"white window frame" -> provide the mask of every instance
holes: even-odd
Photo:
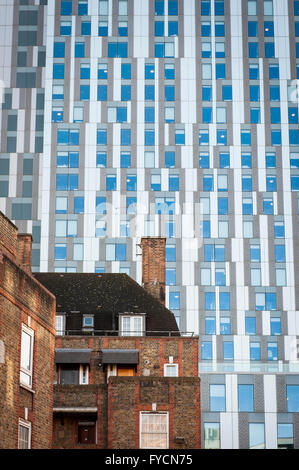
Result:
[[[162,449],[166,448],[167,450],[169,447],[169,413],[167,412],[150,412],[142,411],[140,412],[139,421],[139,440],[140,446],[139,444],[140,449],[155,449],[157,448]],[[166,433],[167,437],[166,439],[167,445],[166,447],[155,447],[157,446],[151,447],[142,447],[142,433],[143,435],[142,429],[142,425],[143,421],[142,420],[143,416],[147,416],[145,415],[156,415],[154,416],[161,415],[165,415],[166,417],[166,425],[167,429]]]
[[[119,332],[120,336],[144,336],[145,324],[145,320],[144,315],[120,315],[119,320]],[[141,319],[141,330],[135,330],[134,321],[136,319]],[[130,319],[130,325],[129,330],[124,330],[124,326],[123,321],[125,319]]]
[[[19,420],[18,427],[18,449],[25,449],[22,447],[20,447],[20,428],[22,427],[28,429],[28,447],[25,448],[27,449],[31,449],[31,439],[32,429],[31,422],[27,421],[24,420],[20,418]]]
[[[178,364],[174,363],[168,363],[164,364],[164,377],[178,377],[179,375],[179,373]],[[168,369],[171,368],[175,370],[175,374],[170,375],[167,373],[167,369]]]
[[[87,315],[83,315],[83,317],[82,326],[84,330],[93,330],[94,328],[94,315],[90,314],[85,314]],[[92,320],[92,325],[86,325],[85,323],[85,319],[87,318],[91,318]]]
[[[56,314],[55,319],[55,324],[56,336],[61,336],[65,335],[65,315],[63,314]],[[61,329],[58,329],[58,326],[56,322],[58,318],[61,322]]]
[[[82,385],[88,385],[89,383],[89,365],[87,364],[80,364],[79,371],[79,384]]]
[[[28,327],[24,324],[22,324],[21,337],[21,341],[20,362],[20,383],[26,386],[27,387],[32,388],[33,374],[33,360],[34,338],[34,331],[30,328]],[[30,369],[25,369],[22,365],[22,337],[23,333],[28,335],[31,339],[30,350]],[[29,383],[24,382],[22,379],[22,374],[28,377],[29,381]]]

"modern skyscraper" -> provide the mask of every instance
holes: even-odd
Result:
[[[4,100],[1,115],[0,170],[0,209],[17,224],[21,231],[33,233],[33,271],[125,272],[141,283],[140,240],[142,236],[166,236],[165,303],[175,314],[181,330],[199,333],[203,447],[242,448],[299,446],[299,368],[297,339],[299,335],[298,255],[299,167],[298,85],[299,73],[299,1],[289,0],[47,0],[2,0],[0,24],[1,56],[0,77],[4,82]]]

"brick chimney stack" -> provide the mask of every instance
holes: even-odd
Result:
[[[162,303],[165,304],[165,252],[166,238],[158,237],[147,237],[141,239],[142,259],[142,282],[145,289]]]
[[[32,235],[30,234],[18,234],[18,247],[17,262],[21,265],[23,269],[31,271],[32,248]]]

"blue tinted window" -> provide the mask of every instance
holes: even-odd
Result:
[[[199,167],[202,168],[209,168],[209,154],[201,154],[199,158]]]
[[[264,24],[264,36],[267,37],[273,37],[274,35],[274,22],[272,21],[265,21]]]
[[[81,42],[79,43],[80,42],[76,43],[75,44],[75,57],[79,58],[83,58],[84,56],[84,54],[85,44]]]
[[[226,77],[225,64],[216,64],[216,79],[225,79]]]
[[[225,130],[217,130],[217,144],[220,145],[227,145],[227,131]]]
[[[170,292],[169,295],[169,306],[170,310],[176,310],[180,309],[180,293],[178,292]]]
[[[218,16],[223,16],[224,14],[224,1],[222,1],[218,0],[220,1],[215,1],[215,15]]]
[[[205,295],[205,310],[214,310],[216,309],[216,305],[215,292],[206,292]]]
[[[210,385],[210,411],[225,412],[226,410],[225,386],[226,385],[216,385],[212,384],[214,385]]]
[[[271,330],[270,333],[272,336],[277,335],[281,335],[281,319],[278,317],[271,317],[270,320],[270,326]]]
[[[107,85],[98,85],[98,89],[97,98],[98,101],[107,101]]]
[[[242,191],[252,192],[252,179],[249,175],[249,177],[242,177]]]
[[[272,146],[281,145],[281,131],[279,130],[271,130],[271,142]]]
[[[53,52],[54,58],[63,58],[65,55],[65,43],[63,42],[54,42],[54,54]]]
[[[266,191],[268,192],[272,192],[277,190],[277,184],[276,177],[274,176],[268,176],[266,179]]]
[[[266,168],[275,168],[276,166],[276,155],[274,154],[266,154]]]
[[[201,35],[204,37],[210,37],[211,35],[211,23],[209,22],[202,22],[201,27]]]
[[[168,101],[175,101],[175,87],[171,85],[166,85],[165,88],[165,100]]]
[[[212,121],[212,108],[210,107],[208,108],[202,108],[202,122],[205,123],[211,123]]]
[[[201,352],[202,360],[212,360],[212,342],[208,341],[203,341],[201,347]]]
[[[269,78],[272,79],[279,79],[279,65],[277,64],[269,64]]]
[[[155,108],[153,107],[145,107],[145,122],[149,123],[154,122],[155,118]]]
[[[225,36],[225,26],[224,22],[216,22],[215,25],[215,35],[216,37]]]
[[[145,145],[146,145],[150,146],[155,144],[155,131],[151,129],[146,129],[145,132],[145,139],[144,141]]]
[[[259,56],[258,43],[253,42],[249,42],[248,45],[248,52],[249,58],[258,58]]]
[[[260,360],[261,356],[261,354],[260,343],[256,342],[251,342],[250,345],[250,360],[254,361],[255,360]]]
[[[268,342],[267,347],[267,357],[269,361],[276,360],[278,360],[278,346],[277,342]]]
[[[289,123],[292,124],[297,124],[298,122],[298,108],[293,107],[289,107],[288,112]]]
[[[90,65],[88,64],[81,64],[80,69],[80,78],[83,79],[89,79],[90,77]]]
[[[52,108],[52,122],[62,122],[63,120],[63,110],[59,109]]]
[[[247,199],[243,199],[242,203],[242,207],[243,215],[252,215],[253,213],[253,206],[252,199],[250,198],[245,198]]]
[[[154,85],[145,85],[145,100],[148,101],[153,101],[154,99],[155,93],[155,89]]]
[[[230,342],[227,341],[223,342],[223,358],[224,360],[228,360],[233,361],[234,359],[234,351],[233,342]]]
[[[210,16],[211,9],[211,5],[210,1],[206,1],[202,0],[201,3],[201,15],[204,16]]]
[[[223,335],[227,335],[231,334],[231,322],[230,317],[220,317],[220,334]]]
[[[290,130],[289,131],[289,137],[290,145],[299,145],[299,131],[296,129],[292,129]]]
[[[280,90],[279,86],[271,86],[270,89],[270,100],[273,101],[280,101]]]
[[[241,156],[241,164],[242,168],[252,168],[252,157],[250,153],[242,153]]]
[[[220,292],[219,295],[219,306],[220,310],[230,310],[230,293],[228,292]]]
[[[96,159],[96,163],[97,167],[103,167],[103,168],[107,166],[107,156],[106,152],[97,152]]]
[[[202,89],[202,100],[205,101],[211,101],[212,99],[212,87],[210,86],[203,86]]]
[[[250,258],[251,262],[260,262],[261,258],[260,257],[260,246],[256,245],[251,245],[250,248]]]
[[[164,21],[156,21],[155,24],[155,36],[160,36],[158,37],[164,36]]]
[[[299,176],[291,176],[291,191],[299,191]]]
[[[260,89],[258,85],[251,85],[250,88],[250,101],[259,101],[260,99]]]
[[[176,130],[175,133],[175,144],[178,145],[184,145],[185,143],[185,131],[183,130]]]
[[[275,124],[276,123],[280,123],[281,119],[280,114],[280,108],[278,107],[273,107],[270,109],[271,117],[271,123]]]
[[[220,197],[222,198],[218,198],[218,214],[221,215],[227,215],[228,213],[228,198],[226,198]]]
[[[179,176],[177,175],[170,175],[169,178],[169,191],[179,191]]]
[[[122,43],[117,43],[109,42],[108,45],[108,57],[112,58],[115,57],[127,57],[127,43],[121,42]]]
[[[222,100],[225,101],[231,101],[232,99],[232,86],[230,85],[223,85],[222,88]]]
[[[241,145],[246,145],[250,146],[251,144],[251,131],[249,130],[241,130]]]
[[[122,85],[121,88],[121,100],[123,101],[127,101],[131,100],[131,86],[129,85]]]
[[[91,22],[82,22],[81,27],[81,35],[90,36],[91,34]]]
[[[126,259],[126,244],[121,244],[119,243],[115,245],[115,260],[118,261],[125,261]]]
[[[165,281],[166,285],[176,285],[176,270],[173,268],[166,268],[165,271]]]
[[[206,245],[204,245],[204,258],[206,262],[210,262],[214,261],[214,245],[208,244]]]
[[[83,16],[88,14],[88,2],[86,1],[79,1],[78,8],[78,14],[79,16]]]
[[[84,213],[84,197],[74,197],[74,212],[75,214]]]
[[[274,237],[277,238],[284,238],[285,236],[285,230],[283,222],[278,222],[274,223]]]
[[[129,63],[122,63],[121,66],[121,78],[124,79],[131,79],[131,64]]]
[[[57,260],[65,260],[66,258],[66,244],[55,244],[54,251],[54,259]]]
[[[126,213],[129,214],[134,214],[136,213],[136,209],[137,199],[136,197],[127,197],[126,200]]]
[[[117,182],[117,180],[116,175],[107,175],[106,178],[106,189],[111,191],[116,190]]]
[[[122,152],[121,155],[121,168],[129,168],[131,164],[131,154],[127,152]]]
[[[205,322],[205,334],[209,334],[212,335],[216,334],[216,318],[214,317],[206,317]]]
[[[250,64],[249,67],[249,79],[256,80],[260,79],[259,78],[259,65],[257,64]]]
[[[299,58],[299,42],[297,42],[296,45],[296,58]]]
[[[97,132],[97,144],[100,145],[106,145],[107,143],[107,130],[105,129],[98,129]]]
[[[286,258],[285,257],[285,245],[275,245],[275,262],[285,262]]]
[[[250,111],[250,115],[251,123],[257,124],[255,123],[260,123],[260,108],[251,108]]]
[[[255,335],[256,333],[256,318],[254,317],[246,317],[245,320],[245,334],[248,335]]]
[[[290,412],[299,412],[299,385],[287,385],[286,387],[287,401],[287,411]]]
[[[177,16],[178,14],[178,4],[177,0],[169,0],[168,3],[168,15]]]
[[[208,175],[203,177],[203,190],[206,191],[213,191],[213,177],[212,175]]]
[[[131,143],[131,133],[130,129],[121,129],[121,145],[130,145]]]
[[[155,46],[155,56],[156,58],[160,58],[164,57],[164,53],[165,51],[164,43],[156,43]]]
[[[178,22],[176,21],[169,21],[168,24],[168,36],[177,36],[178,34]]]
[[[218,286],[225,286],[226,282],[226,280],[225,269],[216,269],[215,272],[215,284]]]
[[[249,21],[248,24],[248,37],[257,37],[258,33],[258,25],[257,21]]]
[[[273,200],[270,198],[267,198],[263,199],[263,213],[266,214],[270,215],[273,214],[274,211],[273,206]]]
[[[294,14],[295,16],[299,16],[299,1],[295,0],[294,3]]]
[[[275,56],[275,44],[271,42],[266,42],[265,45],[265,57],[268,58],[274,58]]]
[[[253,385],[239,384],[238,387],[238,406],[239,412],[253,412],[254,410],[254,390]]]
[[[106,214],[106,197],[96,197],[96,213],[99,214]]]
[[[90,98],[90,86],[88,85],[80,85],[80,100],[89,100]]]
[[[165,154],[165,167],[168,168],[174,168],[175,166],[175,152],[171,151],[166,151]]]
[[[164,15],[164,0],[155,0],[155,15],[160,16]]]
[[[53,64],[53,78],[56,79],[64,79],[64,64],[60,64],[60,63],[58,64]]]
[[[98,36],[103,37],[109,36],[108,35],[108,22],[106,21],[104,21],[99,23],[98,32]],[[116,50],[117,52],[117,47]]]
[[[154,79],[155,77],[155,72],[154,74],[155,68],[154,64],[145,64],[145,79]]]
[[[208,220],[203,220],[201,224],[201,236],[204,238],[210,238],[210,221]]]
[[[265,294],[265,298],[266,306],[265,304],[266,310],[276,310],[276,294],[274,293],[267,293]]]
[[[135,175],[127,175],[127,191],[136,191],[137,189],[137,176]]]
[[[124,37],[128,36],[128,26],[127,22],[123,21],[124,22],[119,22],[118,27],[118,34],[119,36]]]
[[[61,15],[63,16],[67,15],[71,15],[72,13],[72,1],[70,1],[64,0],[66,1],[61,1]]]
[[[165,252],[166,257],[166,261],[171,262],[175,262],[176,260],[176,246],[174,245],[166,245]]]

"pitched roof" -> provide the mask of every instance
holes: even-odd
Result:
[[[113,323],[113,312],[116,314],[125,312],[146,313],[146,329],[149,335],[153,332],[179,332],[178,327],[173,313],[162,304],[135,281],[126,274],[94,273],[33,273],[37,280],[56,296],[56,311],[69,314],[68,318],[80,318],[76,324],[80,330],[82,325],[81,318],[82,314],[94,314],[94,330],[113,330],[118,329],[118,322]]]

